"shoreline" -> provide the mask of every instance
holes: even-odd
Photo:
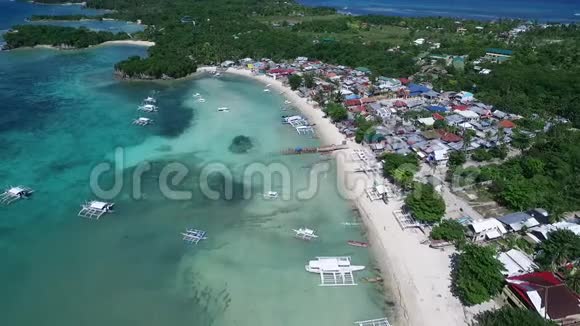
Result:
[[[58,46],[43,44],[32,46],[25,46],[12,49],[7,49],[3,51],[8,51],[32,49],[46,49],[67,51],[82,50],[98,47],[110,45],[128,45],[148,47],[154,46],[155,42],[150,41],[136,40],[111,40],[113,41],[108,41],[94,45],[84,48],[75,48],[73,47],[69,48],[65,48]]]
[[[424,235],[401,229],[394,217],[394,212],[402,208],[403,201],[394,199],[386,205],[382,202],[372,202],[361,192],[354,193],[345,188],[343,190],[359,212],[371,246],[371,254],[378,264],[383,280],[383,295],[386,302],[391,298],[395,301],[391,323],[399,325],[432,325],[432,320],[437,320],[440,325],[467,325],[463,305],[450,293],[451,250],[442,251],[433,249],[419,243],[424,239]],[[345,140],[349,151],[365,148],[361,145],[347,139],[328,118],[323,118],[324,114],[320,108],[316,108],[306,98],[302,98],[295,92],[281,82],[265,75],[255,75],[247,69],[228,68],[224,73],[253,79],[264,84],[270,84],[271,88],[288,99],[312,123],[316,123],[315,128],[322,145],[340,144]],[[353,175],[352,171],[357,167],[344,158],[344,153],[335,153],[338,176],[341,180],[340,185],[353,184],[362,180],[367,185],[372,185],[375,179],[364,174]],[[199,73],[216,71],[216,67],[199,67]],[[351,176],[357,179],[349,180]]]

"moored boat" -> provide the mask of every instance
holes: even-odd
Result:
[[[348,240],[347,243],[352,246],[361,247],[365,247],[365,248],[369,246],[369,244],[365,242],[358,241],[352,240]]]

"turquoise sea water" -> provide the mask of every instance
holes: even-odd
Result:
[[[371,257],[366,249],[346,246],[346,239],[365,239],[359,228],[341,224],[355,221],[355,216],[346,202],[340,199],[335,188],[334,165],[322,175],[319,190],[313,200],[265,200],[259,195],[242,199],[243,180],[240,176],[245,166],[254,162],[278,162],[288,167],[294,189],[305,187],[308,181],[308,167],[325,159],[318,156],[282,156],[277,153],[283,148],[318,144],[317,140],[297,135],[291,128],[280,124],[282,96],[263,92],[263,86],[249,80],[231,77],[194,79],[172,82],[121,82],[112,78],[112,64],[131,55],[146,55],[144,47],[108,46],[81,51],[21,50],[0,53],[0,186],[24,184],[37,190],[33,198],[0,209],[0,325],[32,325],[197,325],[351,325],[355,320],[377,318],[389,313],[376,286],[362,282],[361,277],[373,276]],[[94,197],[89,186],[89,171],[98,163],[111,160],[117,146],[125,149],[124,179],[128,182],[137,163],[149,161],[153,167],[141,177],[143,198],[135,199],[129,182],[115,198],[116,211],[96,222],[76,217],[80,203]],[[367,270],[356,275],[360,285],[354,287],[332,288],[318,287],[319,277],[303,270],[307,261],[318,255],[351,255],[354,263],[368,266]],[[232,200],[208,200],[198,189],[200,170],[210,162],[219,162],[232,169],[234,196]],[[179,162],[191,170],[186,180],[174,188],[194,191],[191,200],[170,200],[161,195],[158,185],[160,171],[169,162]],[[156,124],[148,127],[131,126],[131,120],[138,116],[136,108],[142,98],[155,92],[161,111],[151,115]],[[187,226],[207,230],[209,239],[193,247],[182,243],[180,234]],[[255,146],[248,154],[235,154],[227,150],[236,135],[250,136]],[[321,237],[318,241],[307,243],[294,239],[291,229],[307,225],[317,230]],[[223,178],[212,177],[209,182],[215,190],[224,187]],[[256,192],[263,192],[261,179],[257,178],[251,184]],[[201,104],[191,96],[199,92],[207,101]],[[230,107],[230,113],[220,113],[215,109],[222,106]],[[280,191],[280,183],[275,179],[272,189]],[[108,174],[101,181],[105,184],[113,182]]]
[[[144,26],[133,23],[120,21],[52,21],[42,22],[38,21],[32,22],[26,22],[25,19],[33,15],[58,15],[81,14],[89,16],[98,15],[108,12],[105,10],[98,10],[85,8],[79,5],[48,5],[36,4],[20,1],[0,0],[0,34],[15,25],[22,24],[37,24],[54,25],[70,27],[85,27],[94,30],[110,31],[116,33],[120,32],[133,33],[144,30]]]

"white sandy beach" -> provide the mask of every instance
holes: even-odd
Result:
[[[368,230],[370,243],[381,269],[387,290],[393,294],[397,303],[395,320],[390,321],[397,325],[443,325],[447,326],[458,325],[466,325],[464,309],[457,298],[453,297],[450,291],[450,251],[445,252],[433,249],[420,243],[426,236],[410,230],[402,230],[394,217],[394,211],[401,209],[402,204],[401,200],[391,200],[387,206],[381,201],[372,202],[360,190],[362,186],[355,190],[348,191],[348,195],[354,202],[360,211],[365,225]],[[226,73],[252,78],[269,85],[272,90],[282,94],[308,118],[310,122],[315,124],[317,134],[324,144],[340,144],[346,137],[327,119],[323,118],[324,113],[279,81],[263,75],[255,75],[247,70],[229,68]],[[362,181],[368,186],[373,184],[373,178],[362,173],[352,173],[355,167],[350,159],[344,159],[351,153],[336,153],[339,177],[349,184]],[[348,140],[349,152],[355,149],[362,149],[365,147]],[[197,70],[201,72],[216,70],[212,67],[202,67]]]
[[[150,47],[155,45],[155,42],[150,41],[136,40],[116,40],[112,41],[107,41],[102,43],[96,46],[111,45],[132,45]]]

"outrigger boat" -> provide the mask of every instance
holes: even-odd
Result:
[[[311,240],[319,237],[315,234],[314,230],[306,228],[300,228],[298,229],[293,229],[293,230],[295,233],[295,237],[304,240]]]
[[[90,219],[99,219],[103,214],[113,212],[114,203],[105,202],[99,201],[91,201],[81,205],[82,209],[79,211],[78,216]]]
[[[153,120],[145,117],[140,117],[136,119],[133,122],[134,125],[145,126],[149,125],[153,123]]]
[[[143,101],[144,104],[154,104],[156,103],[156,99],[152,97],[148,96],[150,97],[145,98]]]
[[[197,244],[202,240],[204,240],[208,238],[204,235],[206,235],[206,231],[204,231],[196,229],[189,229],[189,228],[185,230],[187,231],[180,233],[183,237],[183,241],[187,242],[191,244]]]
[[[229,108],[225,107],[221,107],[216,110],[219,112],[229,112]]]
[[[200,93],[196,93],[192,96],[196,98],[202,97],[201,96],[201,94]]]
[[[358,265],[351,265],[351,257],[317,257],[316,260],[310,260],[308,264],[304,267],[308,272],[320,274],[321,286],[339,286],[356,285],[353,274],[353,272],[363,270],[366,266]]]
[[[271,92],[271,90],[267,88],[266,88],[262,91],[267,92]]]
[[[291,104],[292,102],[288,100],[284,100],[286,101],[283,103],[287,104]]]
[[[18,186],[14,187],[11,187],[5,190],[0,196],[0,204],[8,205],[18,200],[23,199],[28,199],[34,191],[32,189],[22,186]]]
[[[272,191],[270,191],[264,194],[264,199],[277,199],[279,195],[278,192]]]
[[[198,102],[203,103],[207,102],[206,101],[205,99],[201,98],[200,99],[199,97]]]
[[[352,240],[348,240],[347,243],[352,246],[360,247],[364,247],[365,248],[369,246],[369,244],[365,242],[358,241]]]
[[[140,111],[149,112],[157,112],[158,108],[156,105],[152,104],[145,104],[143,105],[138,107],[139,112]]]

